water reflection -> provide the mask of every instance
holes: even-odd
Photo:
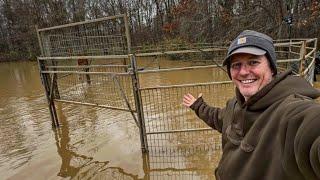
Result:
[[[101,152],[105,152],[102,145],[105,142],[95,142],[98,143],[102,143],[99,145],[92,145],[89,151],[83,149],[88,149],[88,143],[81,140],[75,143],[73,138],[73,143],[71,136],[73,136],[71,132],[75,133],[73,128],[70,127],[70,118],[66,117],[63,112],[61,104],[57,103],[57,111],[60,122],[60,128],[54,128],[52,129],[54,133],[58,153],[61,158],[61,164],[60,169],[57,175],[64,178],[79,179],[110,179],[108,178],[117,179],[138,179],[138,175],[135,175],[128,172],[120,167],[114,167],[112,164],[116,163],[108,160],[102,162],[100,158],[94,157]],[[80,120],[77,126],[84,129],[80,130],[83,133],[88,132],[92,132],[96,131],[96,126],[100,122],[93,122],[89,125],[84,121]],[[93,111],[87,111],[89,115],[97,114],[97,112]],[[90,121],[96,119],[100,119],[97,117],[92,117]],[[117,156],[117,152],[113,152],[113,156]],[[111,126],[112,122],[107,125]],[[109,160],[114,161],[114,158]],[[117,146],[116,143],[112,145]],[[126,143],[124,142],[117,142],[120,143]]]
[[[16,170],[27,165],[41,150],[40,144],[51,135],[47,133],[47,129],[50,125],[46,120],[48,117],[47,105],[43,93],[37,69],[37,64],[28,62],[15,62],[13,63],[1,63],[0,70],[0,150],[0,177],[6,179],[16,172]],[[46,148],[45,144],[42,148]]]
[[[123,169],[123,164],[116,162],[122,160],[115,158],[109,158],[113,156],[121,158],[125,161],[125,156],[122,151],[119,156],[119,152],[115,151],[118,144],[128,143],[126,148],[131,148],[132,142],[128,142],[123,140],[111,143],[114,149],[106,150],[103,142],[95,140],[95,143],[101,144],[96,146],[94,152],[86,150],[88,145],[83,140],[77,141],[77,136],[74,136],[76,128],[83,133],[95,131],[93,126],[86,124],[86,121],[80,120],[77,124],[72,124],[75,118],[68,117],[64,111],[70,112],[69,106],[62,105],[58,102],[57,107],[57,111],[61,126],[58,128],[53,128],[54,136],[56,141],[57,151],[61,159],[61,164],[57,176],[64,178],[79,179],[117,179],[121,180],[132,179],[143,179],[147,180],[152,179],[213,179],[213,165],[217,163],[219,155],[220,152],[212,147],[203,146],[199,145],[195,146],[186,146],[174,143],[174,146],[166,144],[157,145],[156,147],[152,146],[153,141],[150,141],[151,148],[147,154],[141,154],[139,147],[136,156],[142,159],[141,164],[137,164],[142,172],[138,172],[132,173],[132,167]],[[106,153],[102,156],[109,156],[105,162],[96,156],[99,152]],[[85,112],[90,116],[94,114],[99,114],[97,110],[89,110]],[[160,135],[153,138],[154,142],[160,141],[164,136]],[[109,122],[107,126],[111,127],[114,122]],[[102,123],[98,121],[92,124],[98,125]],[[92,117],[90,121],[94,119],[100,119],[98,117]],[[129,156],[133,156],[132,151]],[[127,161],[126,164],[131,163]],[[183,134],[180,139],[184,136]]]
[[[57,108],[61,125],[60,128],[54,128],[52,129],[54,133],[58,153],[61,158],[61,164],[60,169],[57,175],[64,178],[79,179],[116,179],[120,180],[135,179],[133,180],[144,179],[146,180],[153,179],[213,179],[213,172],[212,161],[218,161],[213,157],[219,157],[213,153],[214,149],[208,149],[200,151],[201,147],[181,147],[177,146],[173,147],[165,146],[150,149],[148,153],[140,155],[143,160],[142,166],[144,175],[140,176],[136,174],[132,174],[120,167],[115,167],[110,165],[111,161],[98,161],[92,156],[84,155],[76,151],[74,146],[71,143],[69,122],[67,117],[63,115],[61,107]],[[212,154],[212,156],[208,160],[208,154]],[[115,154],[118,152],[112,152]]]

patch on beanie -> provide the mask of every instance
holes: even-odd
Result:
[[[241,37],[243,38],[239,38],[237,41],[237,43],[238,45],[246,43],[246,37]]]

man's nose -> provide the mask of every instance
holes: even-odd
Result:
[[[250,67],[246,64],[242,64],[240,70],[239,74],[244,75],[248,74],[249,73],[249,69]]]

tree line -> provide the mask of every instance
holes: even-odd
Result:
[[[250,29],[260,31],[270,35],[275,39],[286,38],[301,38],[320,37],[320,4],[319,0],[271,0],[267,1],[261,0],[0,0],[0,60],[33,59],[40,54],[35,27],[43,28],[53,26],[103,17],[126,13],[129,18],[129,23],[133,46],[138,45],[177,42],[185,42],[189,43],[202,42],[216,43],[228,42],[244,29]]]

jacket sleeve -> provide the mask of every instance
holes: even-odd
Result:
[[[289,175],[298,179],[306,179],[311,180],[316,179],[320,179],[320,105],[311,103],[305,104],[301,103],[293,109],[289,107],[290,111],[289,116],[286,116],[288,121],[285,128],[284,141],[284,163],[286,171]]]
[[[320,112],[320,105],[310,108],[303,121],[299,127],[296,134],[294,142],[294,149],[296,161],[299,168],[305,178],[310,179],[320,179]]]
[[[225,109],[218,108],[216,107],[212,107],[205,103],[202,97],[199,97],[190,107],[191,109],[195,111],[196,115],[201,119],[209,126],[218,131],[221,133],[222,132],[222,128],[223,122],[222,120],[224,115]]]

